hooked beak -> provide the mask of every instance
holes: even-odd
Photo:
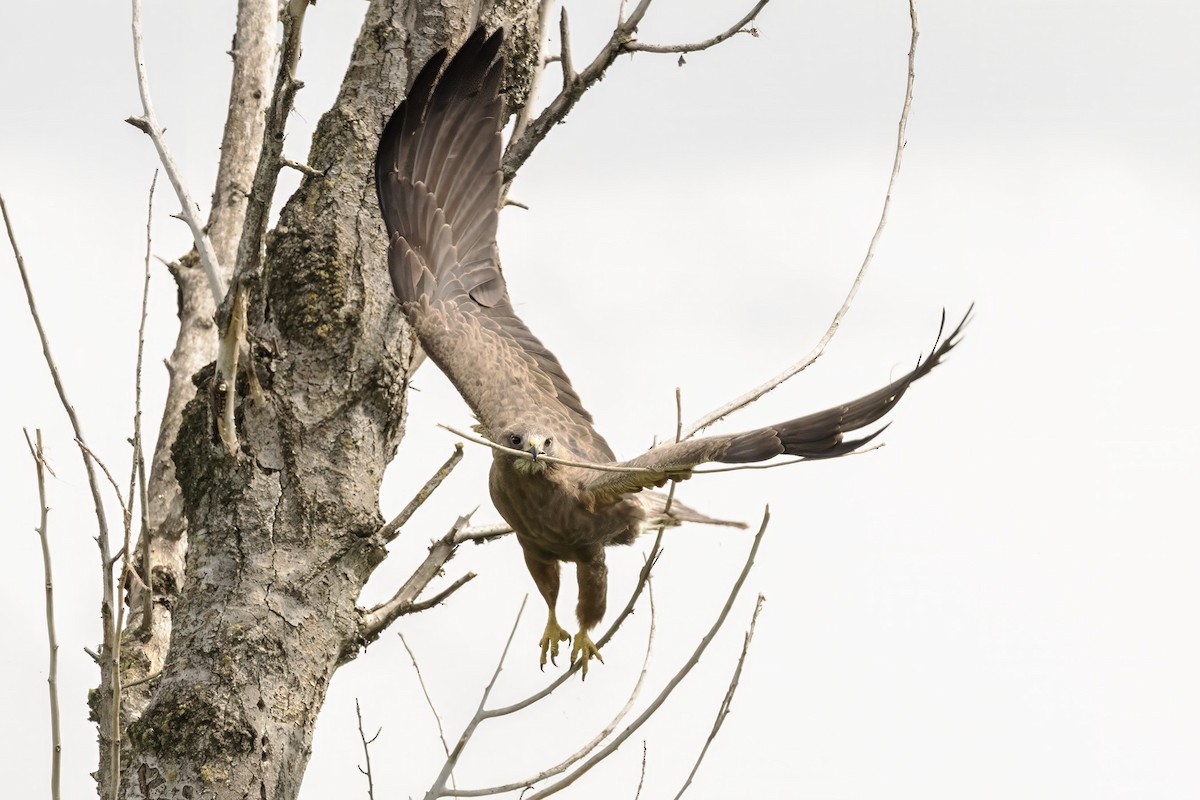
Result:
[[[532,456],[536,462],[538,456],[544,454],[544,451],[540,450],[535,444],[531,444],[527,450]]]

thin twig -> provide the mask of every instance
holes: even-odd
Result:
[[[146,505],[145,475],[141,436],[141,381],[150,274],[150,259],[153,198],[157,177],[156,171],[149,191],[147,216],[143,290],[136,354],[135,379],[135,407],[133,440],[128,497],[129,501],[123,516],[123,542],[121,552],[122,566],[117,584],[119,590],[127,586],[130,580],[132,565],[130,550],[132,539],[132,511],[138,475],[142,478],[140,482],[142,502],[141,509],[142,539],[147,542],[148,520]],[[112,685],[113,697],[110,710],[110,736],[113,743],[110,767],[112,778],[111,788],[113,800],[117,800],[120,788],[119,775],[120,764],[119,759],[122,738],[121,709],[122,690],[121,677],[122,650],[120,640],[126,607],[123,597],[118,597],[114,627],[114,644],[112,656]],[[111,576],[106,575],[106,580],[111,580]]]
[[[610,722],[599,731],[591,740],[558,764],[543,770],[537,774],[526,779],[488,788],[465,790],[454,790],[443,792],[444,796],[472,797],[493,795],[533,786],[534,784],[560,774],[595,750],[619,725],[636,703],[646,679],[653,649],[653,644],[656,632],[656,608],[654,600],[653,583],[647,571],[646,589],[650,607],[650,621],[642,667],[634,686],[626,702]],[[651,560],[647,556],[647,567]]]
[[[484,717],[483,712],[488,698],[498,678],[517,629],[529,595],[525,595],[518,610],[514,624],[503,649],[493,674],[483,692],[476,712],[464,730],[456,746],[451,752],[424,800],[432,800],[443,795],[446,783],[473,732]]]
[[[643,750],[639,780],[634,800],[639,800],[645,777],[647,760],[647,744],[646,740],[643,740]]]
[[[760,0],[757,4],[739,21],[723,32],[704,41],[688,44],[666,45],[652,45],[637,41],[631,41],[626,46],[627,50],[635,52],[644,52],[664,54],[673,53],[685,54],[705,50],[724,42],[738,33],[745,33],[757,38],[759,34],[757,28],[746,28],[745,26],[754,20],[769,0]]]
[[[181,173],[166,144],[163,132],[154,113],[144,60],[141,14],[141,0],[132,0],[132,30],[137,81],[143,108],[143,116],[125,120],[150,136],[182,207],[182,218],[189,226],[215,301],[219,305],[225,293],[221,270],[214,250],[198,214],[198,208],[183,182]]]
[[[150,187],[147,206],[146,243],[142,300],[139,326],[135,376],[135,398],[133,462],[135,466],[138,480],[139,507],[141,514],[141,526],[140,535],[141,545],[142,615],[142,631],[150,631],[153,603],[153,584],[150,541],[149,510],[142,429],[142,383],[145,330],[148,313],[148,296],[151,273],[150,266],[152,242],[151,232],[153,213],[153,200],[158,174],[156,170]],[[130,501],[132,507],[133,495],[131,486]]]
[[[31,441],[27,429],[24,434],[34,461],[38,490],[40,517],[37,530],[42,548],[45,589],[45,613],[49,652],[48,665],[48,682],[52,746],[51,773],[51,799],[56,800],[60,799],[61,743],[57,672],[57,641],[54,609],[52,565],[48,536],[48,507],[46,497],[45,473],[47,469],[42,443],[41,429],[35,429],[36,445]]]
[[[410,658],[420,686],[429,708],[435,720],[440,740],[447,758],[451,755],[445,735],[441,718],[424,681],[415,654],[401,632],[399,638]]]
[[[649,585],[651,571],[661,554],[662,531],[660,530],[650,550],[637,582],[624,608],[614,619],[607,631],[596,642],[597,649],[603,648],[613,637],[627,618],[632,615],[642,591]],[[581,667],[581,661],[577,661],[559,676],[542,689],[517,702],[500,708],[490,709],[485,712],[485,718],[491,718],[509,715],[524,709],[545,698],[573,676]]]
[[[420,506],[424,503],[449,475],[462,459],[464,450],[461,443],[456,443],[454,451],[444,464],[437,470],[397,516],[381,528],[376,535],[386,542],[391,542],[399,533],[401,528],[411,517]]]
[[[402,614],[409,614],[416,613],[430,609],[442,603],[465,584],[477,577],[475,572],[467,572],[446,588],[431,598],[421,601],[412,602],[403,610]]]
[[[130,515],[130,508],[115,479],[105,464],[93,450],[81,439],[76,438],[75,442],[86,457],[94,461],[112,488],[125,517]],[[107,563],[112,564],[123,554],[118,551]]]
[[[358,730],[363,747],[366,765],[366,770],[360,769],[366,777],[368,782],[368,793],[370,800],[374,800],[373,787],[373,778],[371,768],[369,745],[377,739],[381,731],[381,727],[370,740],[367,739],[363,728],[363,722],[359,702],[356,697],[355,704]]]
[[[753,564],[756,553],[767,528],[770,516],[769,509],[764,511],[763,520],[741,572],[733,585],[726,602],[710,630],[700,642],[690,658],[642,713],[608,744],[565,778],[528,797],[527,800],[540,800],[558,792],[574,783],[577,779],[614,752],[656,712],[697,663],[703,653],[721,628]]]
[[[760,593],[757,599],[755,607],[744,641],[742,650],[726,693],[721,703],[712,729],[702,748],[696,761],[690,773],[673,800],[678,800],[691,784],[710,746],[716,737],[731,709],[732,700],[737,688],[748,651],[753,638],[757,620],[766,598]]]
[[[689,425],[685,432],[685,439],[736,411],[752,403],[810,366],[818,360],[837,331],[843,319],[848,312],[864,280],[886,223],[894,189],[899,175],[906,142],[906,129],[912,102],[915,73],[916,46],[919,35],[914,0],[909,1],[911,32],[906,89],[898,127],[893,166],[889,179],[880,217],[861,265],[842,304],[824,334],[810,353],[778,375],[742,396],[722,406]]]
[[[637,29],[653,0],[642,0],[629,15],[624,14],[626,3],[622,0],[617,24],[609,38],[594,59],[580,72],[576,73],[572,61],[566,12],[560,17],[561,51],[560,61],[563,71],[563,86],[560,92],[540,114],[522,130],[521,135],[512,137],[506,147],[502,164],[504,183],[510,183],[517,171],[551,130],[564,119],[588,90],[603,78],[606,71],[621,54],[633,52],[638,49],[651,49],[655,52],[684,52],[679,50],[650,46],[640,47],[635,37]],[[679,46],[700,49],[724,41],[754,19],[767,1],[759,0],[756,6],[730,31],[718,35],[710,44],[685,45]],[[527,102],[534,102],[532,96]]]
[[[105,576],[102,588],[101,618],[102,626],[102,643],[101,654],[93,656],[101,667],[103,685],[104,670],[111,669],[111,653],[117,642],[113,626],[114,589],[111,579],[107,577],[111,569],[109,533],[102,497],[92,458],[86,448],[81,446],[84,464],[98,525],[96,541],[98,546],[101,565]],[[79,420],[72,405],[68,399],[57,367],[52,356],[47,336],[39,316],[23,258],[17,243],[6,204],[0,194],[0,213],[4,218],[7,233],[18,267],[26,295],[27,303],[41,342],[44,358],[62,405],[70,421],[77,443],[85,440]],[[119,760],[118,755],[114,753],[113,758]]]
[[[570,44],[569,22],[567,9],[565,5],[561,8],[559,25],[560,37],[560,58],[563,90],[568,92],[578,78],[573,65]]]
[[[649,473],[655,470],[639,467],[629,467],[610,464],[601,464],[568,460],[542,455],[535,456],[525,451],[508,448],[481,437],[475,436],[439,422],[438,426],[473,443],[486,446],[496,451],[532,460],[540,460],[548,463],[607,472],[632,473]]]

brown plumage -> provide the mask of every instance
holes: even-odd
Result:
[[[417,76],[408,95],[386,124],[376,157],[377,194],[390,241],[388,263],[394,290],[427,355],[443,370],[474,412],[484,435],[496,443],[534,454],[533,460],[495,452],[488,486],[498,512],[514,529],[530,571],[550,610],[541,646],[542,665],[569,637],[555,620],[560,561],[577,564],[579,630],[570,658],[600,657],[587,632],[603,618],[606,605],[605,546],[634,542],[650,510],[661,509],[661,499],[640,490],[690,476],[694,466],[705,462],[746,463],[786,454],[815,459],[847,455],[872,440],[882,429],[849,439],[843,437],[881,419],[916,380],[929,373],[959,341],[966,318],[906,375],[861,398],[827,410],[749,432],[707,437],[656,447],[629,461],[619,462],[575,392],[557,359],[525,326],[513,310],[501,271],[495,237],[501,193],[501,31],[488,36],[478,29],[448,62],[445,49],[433,56]],[[535,457],[542,454],[595,463],[619,463],[648,470],[640,472],[606,472],[552,464]]]

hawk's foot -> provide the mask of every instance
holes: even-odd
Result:
[[[571,637],[557,622],[552,614],[548,621],[540,642],[541,653],[540,658],[540,666],[543,670],[548,657],[552,664],[556,666],[555,660],[559,651],[559,642],[571,642]]]
[[[581,660],[581,679],[585,681],[587,673],[589,660],[594,657],[601,663],[604,663],[597,646],[593,643],[586,631],[582,630],[574,637],[570,659],[573,666],[577,659]]]

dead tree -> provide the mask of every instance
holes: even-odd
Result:
[[[466,574],[431,598],[421,594],[462,543],[504,534],[459,518],[389,601],[369,609],[357,606],[363,588],[412,510],[458,461],[460,449],[398,518],[385,523],[379,512],[379,485],[404,433],[408,384],[422,358],[393,299],[384,264],[387,248],[374,195],[373,157],[382,126],[419,67],[440,47],[453,47],[477,27],[506,27],[505,113],[517,117],[505,155],[504,176],[509,182],[539,143],[623,53],[683,53],[709,48],[748,28],[767,1],[760,0],[726,31],[694,44],[649,45],[635,34],[652,1],[619,2],[619,19],[608,41],[585,67],[572,52],[565,10],[558,24],[560,51],[549,58],[542,53],[550,0],[372,0],[337,99],[318,124],[306,163],[285,159],[282,144],[299,81],[300,47],[308,0],[241,0],[233,50],[233,80],[216,189],[208,221],[200,221],[171,161],[141,60],[140,1],[134,0],[134,36],[143,111],[128,121],[152,138],[195,237],[197,248],[170,267],[179,287],[180,333],[169,364],[170,388],[147,470],[139,470],[140,440],[135,436],[135,468],[122,504],[125,542],[115,553],[98,515],[105,588],[100,684],[89,699],[100,734],[99,790],[102,797],[296,797],[308,759],[316,720],[335,672],[402,616],[442,602],[473,576]],[[496,794],[551,780],[532,797],[551,795],[615,749],[651,715],[696,662],[724,620],[751,566],[767,522],[765,518],[743,568],[708,636],[638,717],[616,732],[642,686],[599,736],[574,756],[523,781],[485,789],[447,790],[447,780],[478,723],[515,712],[551,693],[571,672],[528,699],[501,709],[486,706],[492,683],[427,796]],[[787,371],[685,428],[680,419],[675,435],[686,437],[762,395],[816,361],[851,302],[869,263],[888,210],[886,202],[877,232],[848,297],[816,349]],[[304,177],[271,231],[266,224],[280,169],[298,169]],[[546,65],[557,62],[562,88],[545,110],[527,103]],[[632,596],[600,645],[632,610],[649,581],[657,542]],[[116,483],[87,447],[72,415],[97,502],[98,469]],[[910,50],[908,92],[899,128],[893,182],[899,167],[913,76]],[[741,672],[744,649],[708,741],[718,733]],[[31,446],[42,486],[41,440]],[[46,355],[64,403],[70,410],[47,347]],[[274,32],[280,22],[284,33],[276,55]]]
[[[643,48],[634,33],[650,2],[626,9],[604,50],[578,73],[565,38],[561,54],[562,92],[541,114],[522,113],[531,85],[543,68],[542,41],[548,3],[526,0],[371,1],[338,97],[318,125],[306,164],[285,161],[281,144],[295,92],[306,1],[241,0],[234,49],[234,76],[218,181],[208,223],[190,219],[198,247],[171,268],[180,288],[180,336],[170,362],[171,384],[158,439],[149,461],[147,517],[128,586],[129,625],[98,654],[103,678],[91,701],[101,730],[99,784],[102,797],[294,797],[299,789],[318,712],[335,672],[398,616],[419,609],[418,594],[452,554],[459,539],[445,538],[389,605],[365,611],[356,600],[397,530],[379,517],[378,486],[404,432],[408,383],[420,360],[388,287],[384,260],[387,249],[372,189],[372,158],[383,122],[422,63],[438,48],[455,45],[478,25],[507,28],[505,87],[508,113],[519,116],[505,164],[509,180],[539,142],[621,54]],[[153,138],[189,218],[189,201],[173,172],[139,56],[143,114],[129,120]],[[305,174],[271,232],[266,223],[278,173],[289,166]],[[284,25],[274,86],[262,84],[278,19]],[[765,3],[759,3],[746,18],[715,39],[677,50],[704,49],[742,29]],[[135,40],[141,40],[135,1]]]

